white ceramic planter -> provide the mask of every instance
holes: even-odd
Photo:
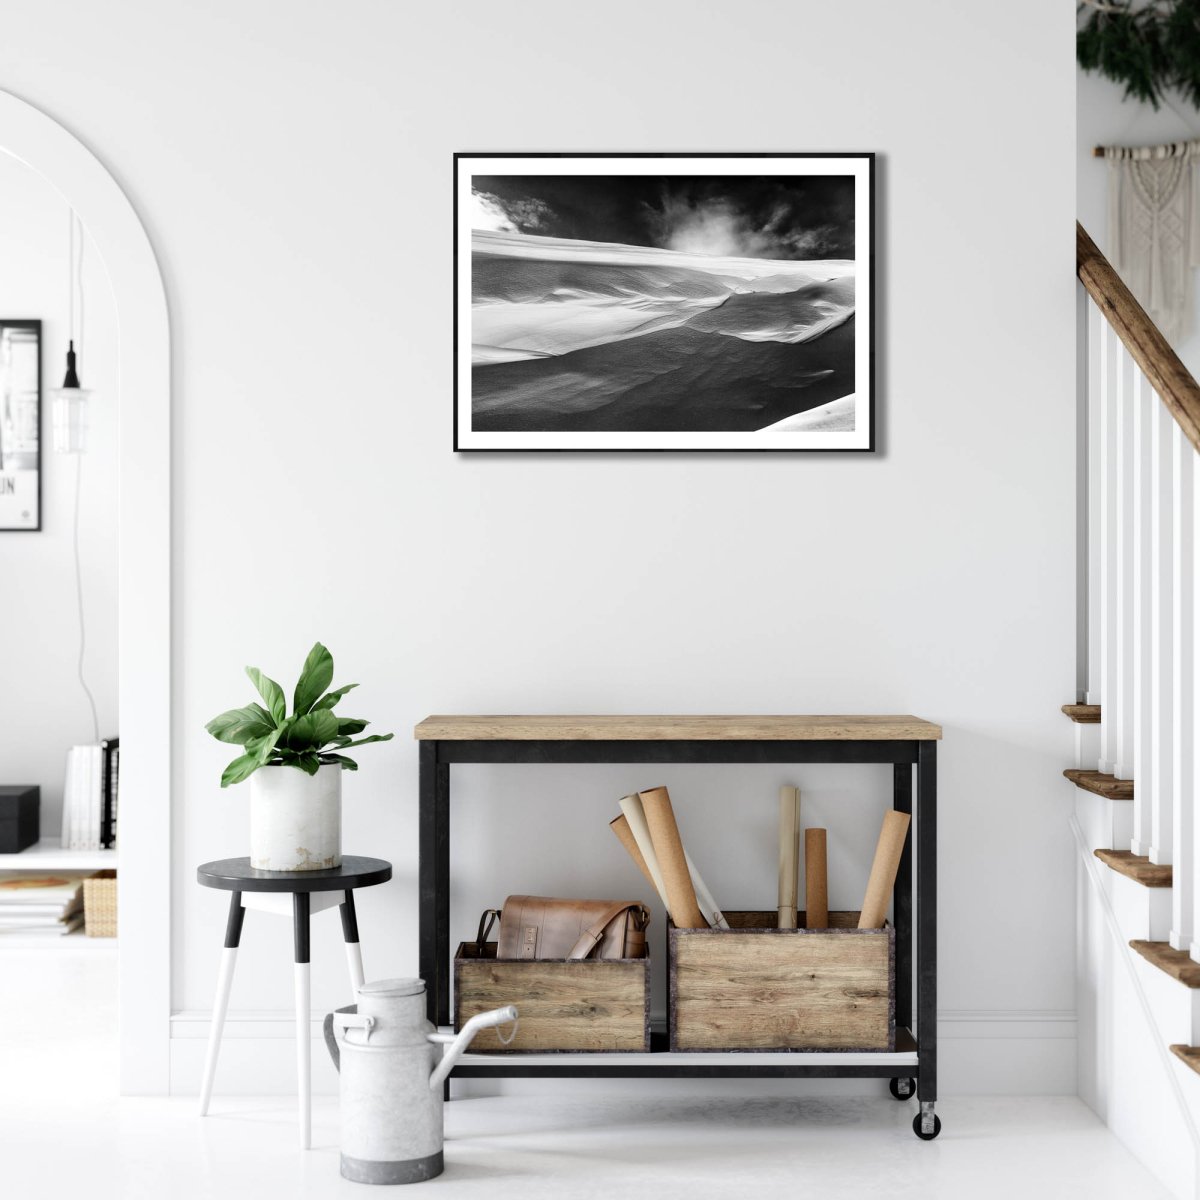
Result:
[[[250,845],[251,866],[257,869],[283,871],[321,870],[341,866],[341,766],[322,765],[314,776],[292,766],[270,766],[259,768],[249,779],[251,814]]]

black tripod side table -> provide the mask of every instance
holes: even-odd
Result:
[[[353,890],[389,881],[392,871],[390,862],[374,858],[345,856],[340,867],[323,870],[293,872],[252,869],[248,857],[218,860],[199,866],[196,876],[200,885],[230,891],[231,900],[200,1097],[200,1115],[207,1114],[246,907],[283,915],[292,912],[294,927],[294,968],[299,1119],[301,1147],[308,1150],[311,1140],[310,979],[309,923],[311,914],[339,904],[352,986],[356,990],[364,981]]]

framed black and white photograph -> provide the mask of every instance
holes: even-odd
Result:
[[[41,320],[12,320],[0,318],[0,531],[35,531],[41,529]]]
[[[463,154],[455,154],[455,450],[870,451],[874,449],[873,342],[874,154]]]

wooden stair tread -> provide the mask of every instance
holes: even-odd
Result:
[[[1168,1049],[1194,1071],[1200,1074],[1200,1047],[1194,1047],[1181,1044],[1171,1044]]]
[[[1075,723],[1098,724],[1101,720],[1101,706],[1088,704],[1069,704],[1061,706],[1061,711]]]
[[[1149,888],[1167,888],[1172,886],[1173,875],[1172,866],[1152,863],[1148,857],[1135,855],[1128,851],[1096,849],[1094,855],[1116,872]]]
[[[1119,780],[1115,776],[1095,771],[1076,769],[1068,769],[1063,772],[1065,777],[1081,788],[1109,799],[1120,800],[1132,800],[1134,795],[1134,782],[1130,780]]]
[[[1131,948],[1153,965],[1189,988],[1200,988],[1200,964],[1193,960],[1187,952],[1173,949],[1167,942],[1132,940],[1130,944]]]

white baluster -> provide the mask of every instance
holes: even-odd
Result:
[[[1089,300],[1088,306],[1087,373],[1087,535],[1088,539],[1087,618],[1088,632],[1087,703],[1100,705],[1100,664],[1101,626],[1100,622],[1101,564],[1101,430],[1101,366],[1105,343],[1104,327],[1107,323],[1097,306]]]
[[[1149,839],[1140,843],[1136,829],[1132,849],[1135,854],[1154,856],[1159,842],[1169,846],[1174,799],[1173,706],[1173,511],[1174,469],[1172,439],[1175,421],[1158,396],[1153,396],[1150,455],[1151,493],[1151,563],[1150,756],[1148,802],[1151,824]],[[1135,797],[1142,785],[1135,781]]]
[[[1200,822],[1193,811],[1191,836],[1185,844],[1181,835],[1173,871],[1173,891],[1182,879],[1190,880],[1192,888],[1192,916],[1190,954],[1193,960],[1200,962],[1200,890],[1195,884],[1195,875],[1200,859]],[[1195,577],[1200,568],[1200,561],[1193,557],[1192,620],[1192,641],[1193,684],[1200,679],[1200,619],[1195,607],[1200,604],[1200,588]],[[1200,793],[1200,754],[1194,749],[1200,720],[1200,704],[1193,695],[1189,741],[1193,747],[1192,756],[1191,796],[1193,804]],[[1192,484],[1192,536],[1200,530],[1200,463],[1194,450],[1191,456],[1193,473]]]
[[[1117,522],[1117,441],[1118,419],[1116,371],[1116,355],[1120,340],[1105,320],[1101,325],[1100,384],[1100,602],[1099,606],[1101,721],[1099,770],[1110,774],[1116,765],[1117,747],[1116,677],[1117,661],[1117,615],[1116,610],[1118,573],[1116,532]]]
[[[1135,561],[1134,557],[1135,511],[1134,456],[1136,388],[1134,363],[1123,345],[1117,345],[1115,368],[1116,402],[1116,436],[1115,591],[1116,669],[1113,675],[1113,700],[1116,747],[1113,775],[1124,780],[1133,779],[1134,733],[1134,651],[1135,647],[1134,598]]]
[[[1175,845],[1191,845],[1194,825],[1192,808],[1193,724],[1193,606],[1195,594],[1193,538],[1193,448],[1177,423],[1172,426],[1172,458],[1175,478],[1173,492],[1173,629],[1174,641],[1173,668],[1173,773],[1175,781],[1171,842],[1153,847],[1151,856],[1155,862],[1172,862]],[[1179,868],[1173,872],[1171,945],[1178,950],[1190,950],[1195,886],[1189,873]]]
[[[1153,534],[1153,430],[1157,410],[1162,406],[1142,373],[1138,370],[1133,381],[1134,427],[1132,445],[1134,484],[1134,538],[1133,625],[1134,629],[1133,776],[1135,783],[1132,842],[1133,853],[1144,854],[1152,838],[1153,755],[1151,731],[1152,690]]]

